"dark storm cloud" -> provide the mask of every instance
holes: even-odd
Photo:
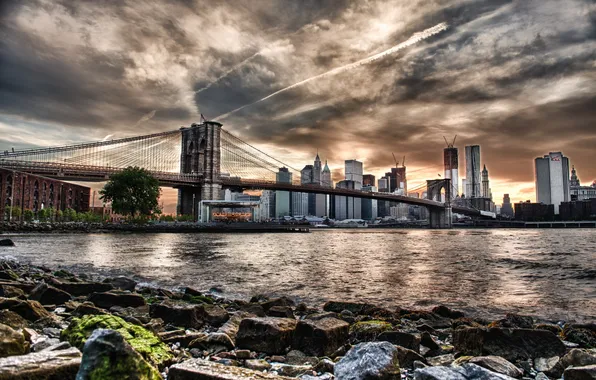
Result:
[[[254,144],[264,144],[299,160],[287,164],[301,168],[317,149],[329,160],[336,177],[345,158],[364,159],[365,169],[379,175],[395,164],[391,153],[406,157],[411,168],[428,168],[420,176],[435,176],[441,167],[443,136],[458,135],[458,145],[478,143],[496,186],[516,186],[524,195],[532,180],[532,159],[551,150],[562,150],[578,165],[582,178],[596,177],[596,170],[588,164],[595,157],[587,142],[594,142],[596,78],[596,6],[590,1],[524,1],[503,0],[403,1],[218,1],[202,2],[186,0],[164,2],[106,1],[59,1],[39,0],[35,2],[1,2],[0,51],[0,131],[12,134],[1,143],[24,143],[13,132],[20,128],[25,136],[45,127],[52,144],[70,132],[73,139],[117,133],[141,133],[172,129],[197,121],[200,112],[213,119],[248,104],[253,104],[222,119],[224,126]],[[252,103],[290,85],[391,48],[412,35],[444,21],[450,29],[376,61],[330,77],[321,78],[257,103]]]

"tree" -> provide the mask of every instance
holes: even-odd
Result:
[[[25,209],[23,215],[25,221],[29,222],[33,220],[34,216],[34,215],[33,211],[29,209]]]
[[[121,172],[111,176],[109,181],[100,192],[100,199],[106,202],[111,202],[113,210],[117,213],[124,215],[130,215],[133,219],[137,214],[150,216],[161,212],[158,205],[158,200],[161,194],[158,180],[151,175],[147,170],[137,167],[128,167]]]

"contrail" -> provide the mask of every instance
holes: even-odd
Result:
[[[403,49],[448,29],[448,25],[443,22],[421,32],[414,33],[409,39],[382,52],[360,60],[331,70],[313,77],[306,79],[284,88],[254,102],[240,107],[218,117],[214,120],[219,120],[224,118],[245,108],[266,100],[278,94],[303,85],[311,81],[338,74],[372,62]]]
[[[142,123],[147,121],[151,119],[155,116],[156,112],[156,110],[153,110],[148,113],[142,116],[137,122],[134,127],[136,127],[140,125]]]
[[[264,49],[262,50],[257,52],[251,56],[247,58],[241,62],[225,72],[217,78],[203,87],[196,91],[195,90],[195,94],[201,93],[203,91],[208,89],[213,85],[217,83],[222,79],[226,77],[240,68],[247,63],[251,61],[262,53]]]

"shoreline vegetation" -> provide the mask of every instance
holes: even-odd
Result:
[[[331,301],[317,307],[295,302],[292,298],[255,295],[250,300],[228,299],[185,286],[174,290],[139,285],[132,277],[92,278],[83,273],[77,274],[61,269],[29,265],[0,257],[0,378],[50,378],[59,374],[64,379],[107,379],[121,378],[182,380],[189,379],[352,379],[561,379],[567,380],[593,378],[596,371],[596,324],[541,320],[519,314],[508,314],[503,318],[486,319],[467,316],[462,312],[440,305],[424,310],[390,309],[366,303]]]

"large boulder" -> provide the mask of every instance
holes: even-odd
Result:
[[[372,308],[374,305],[363,303],[346,302],[334,301],[327,301],[323,307],[324,311],[339,313],[345,310],[347,310],[356,315],[362,314],[368,309]]]
[[[563,338],[568,341],[578,344],[582,348],[596,348],[596,325],[594,324],[574,325],[576,324],[567,324],[564,328],[562,334]]]
[[[371,342],[369,343],[360,343],[351,348],[341,360],[337,362],[334,368],[334,374],[336,378],[344,380],[360,380],[364,379],[371,380],[400,380],[400,370],[398,352],[397,347],[387,342]]]
[[[384,321],[376,320],[369,321],[363,321],[357,322],[351,325],[349,331],[350,337],[350,341],[354,343],[360,342],[371,341],[376,341],[381,334],[388,331],[392,330],[393,328],[392,324]]]
[[[25,339],[23,334],[14,330],[10,327],[4,324],[0,324],[0,358],[5,357],[16,355],[21,355],[25,354],[27,350],[27,346],[25,342]]]
[[[500,356],[510,361],[515,361],[519,359],[560,356],[564,355],[566,351],[564,344],[558,337],[551,332],[546,330],[518,329],[496,328],[461,328],[453,331],[453,343],[455,350],[465,355],[478,356],[487,355]]]
[[[43,318],[51,318],[51,314],[37,301],[31,300],[23,300],[11,298],[0,298],[0,309],[9,310],[19,315],[30,322],[34,322]]]
[[[319,320],[302,320],[297,323],[293,341],[293,347],[307,354],[315,356],[330,356],[347,341],[349,334],[349,324],[341,320],[334,318],[324,318]]]
[[[225,380],[240,379],[263,380],[290,380],[290,378],[239,367],[229,366],[200,359],[191,359],[170,367],[168,373],[168,380],[197,380],[201,379],[210,380]]]
[[[103,283],[111,284],[115,289],[117,289],[134,292],[137,282],[134,280],[123,276],[119,276],[119,277],[112,278],[108,278],[103,281]]]
[[[396,346],[398,352],[398,356],[400,367],[405,368],[411,368],[414,366],[414,362],[418,361],[422,363],[427,364],[427,359],[425,358],[417,352],[400,346]]]
[[[60,305],[70,300],[72,296],[66,292],[49,285],[44,282],[42,282],[34,288],[31,292],[29,296],[30,299],[35,300],[39,302],[43,305]]]
[[[126,322],[122,318],[112,315],[86,315],[81,318],[73,318],[71,324],[61,334],[61,339],[67,341],[73,346],[83,349],[84,345],[86,341],[96,329],[108,329],[117,331],[123,336],[125,340],[151,364],[160,367],[164,366],[171,361],[173,357],[169,348],[154,334],[141,326],[136,325]]]
[[[567,353],[560,361],[563,368],[566,368],[570,366],[581,366],[596,365],[596,354],[591,354],[585,350],[574,348]]]
[[[397,331],[385,331],[378,335],[377,338],[378,341],[386,341],[398,346],[399,346],[418,352],[420,349],[420,344],[421,340],[419,336],[409,333]]]
[[[137,307],[147,305],[144,297],[138,294],[113,291],[109,291],[111,292],[95,293],[91,294],[87,299],[98,307],[108,309],[114,306],[127,307]]]
[[[218,332],[226,334],[233,342],[235,342],[238,331],[240,324],[243,319],[248,318],[254,317],[256,315],[242,311],[232,314],[226,323],[218,329]]]
[[[565,370],[563,376],[564,380],[596,380],[596,365],[588,365],[590,366],[574,367],[570,367]]]
[[[467,362],[478,365],[491,371],[506,375],[515,378],[520,378],[524,372],[510,362],[501,357],[497,356],[481,356],[472,358]]]
[[[0,246],[8,247],[9,246],[15,246],[14,242],[10,239],[0,239]]]
[[[183,303],[178,303],[167,300],[160,303],[151,304],[149,313],[152,318],[161,318],[165,323],[169,323],[176,326],[198,329],[204,325],[204,321],[206,316],[204,307],[201,305],[191,305]]]
[[[269,354],[284,354],[287,347],[291,346],[297,322],[296,320],[285,318],[261,317],[243,319],[240,324],[238,332],[236,336],[236,345],[240,348],[244,348]]]
[[[210,325],[215,327],[219,327],[229,320],[229,314],[223,307],[215,305],[207,305],[202,306],[204,311],[204,317],[206,322]]]
[[[50,278],[47,280],[49,284],[74,296],[87,296],[94,293],[100,293],[109,291],[114,288],[111,284],[107,283],[93,282],[72,282],[68,281],[58,280],[54,278]]]
[[[0,359],[0,380],[20,380],[43,379],[51,379],[55,380],[62,379],[74,379],[79,369],[81,361],[81,353],[76,347],[63,350],[50,350],[18,356],[12,356]]]
[[[514,378],[501,374],[493,372],[474,364],[467,363],[460,366],[453,367],[439,366],[428,367],[417,369],[414,373],[414,380],[494,380],[514,380]]]
[[[18,314],[12,311],[8,310],[0,310],[0,323],[8,326],[14,329],[19,329],[24,328],[28,326],[28,322],[22,317]]]
[[[113,330],[97,329],[92,334],[87,340],[83,349],[83,355],[80,368],[76,378],[80,380],[93,379],[124,379],[124,378],[140,380],[158,380],[162,379],[160,373],[126,342],[123,337],[119,332]]]

